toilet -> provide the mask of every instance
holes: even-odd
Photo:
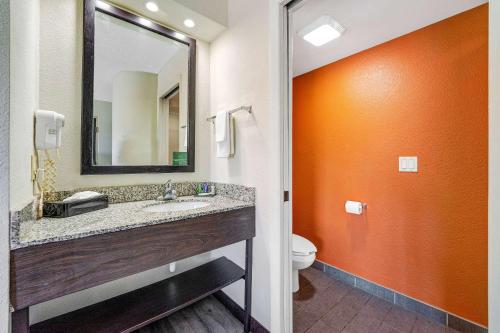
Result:
[[[299,289],[299,275],[298,270],[304,269],[310,267],[313,263],[316,257],[317,248],[315,246],[312,242],[301,236],[293,234],[292,241],[292,288],[293,292],[297,292]]]

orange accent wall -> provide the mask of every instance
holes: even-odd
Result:
[[[488,35],[488,5],[483,5],[295,78],[293,84],[293,231],[311,240],[318,248],[318,259],[354,274],[480,324],[487,325],[487,207],[488,111],[487,107]],[[398,173],[398,156],[415,156],[419,158],[419,173]],[[347,215],[343,209],[346,199],[369,203],[367,213],[361,216]]]

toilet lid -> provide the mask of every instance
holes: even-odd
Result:
[[[294,234],[293,233],[292,246],[292,250],[293,254],[298,255],[309,255],[313,253],[317,252],[317,249],[312,242],[301,236]]]

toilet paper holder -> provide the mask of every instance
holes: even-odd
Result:
[[[345,209],[346,213],[358,215],[364,214],[362,213],[367,209],[368,205],[367,203],[352,201],[349,200],[345,202]]]

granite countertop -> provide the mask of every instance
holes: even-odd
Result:
[[[108,208],[88,213],[65,218],[43,218],[39,220],[26,220],[19,223],[17,232],[11,236],[11,249],[15,249],[47,243],[62,241],[135,228],[181,220],[254,206],[254,202],[234,199],[227,196],[217,195],[213,197],[200,197],[188,196],[180,197],[172,202],[193,201],[203,201],[211,204],[206,207],[183,211],[155,213],[142,211],[144,207],[166,203],[152,200],[129,202],[110,204]]]

